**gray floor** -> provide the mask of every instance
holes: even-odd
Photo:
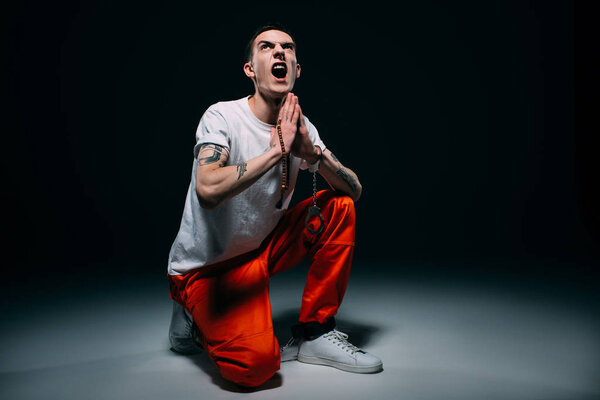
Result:
[[[455,275],[424,267],[374,264],[356,266],[338,320],[338,327],[350,334],[351,341],[384,359],[384,372],[371,375],[352,374],[325,367],[308,365],[295,362],[283,363],[280,372],[260,390],[244,392],[222,379],[204,354],[191,357],[178,355],[170,351],[166,337],[171,304],[163,277],[150,277],[124,284],[124,280],[103,278],[91,281],[56,284],[51,288],[40,286],[12,294],[12,300],[2,304],[3,327],[0,337],[0,399],[223,399],[246,398],[275,399],[504,399],[600,399],[600,325],[597,300],[592,287],[555,280],[546,284],[535,279],[504,276],[502,282],[491,276],[471,278],[474,274]],[[305,266],[273,278],[271,290],[275,329],[280,340],[287,340],[289,326],[297,316]]]

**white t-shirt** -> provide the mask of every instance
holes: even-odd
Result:
[[[274,228],[289,205],[295,186],[299,168],[306,169],[306,163],[295,156],[290,156],[289,175],[289,188],[286,192],[282,208],[277,210],[276,205],[281,197],[281,164],[277,164],[246,190],[211,210],[201,208],[195,191],[196,183],[197,155],[202,144],[211,143],[222,146],[228,150],[229,154],[227,165],[237,165],[263,154],[269,149],[271,125],[260,121],[252,112],[248,103],[249,96],[238,100],[217,103],[209,107],[201,119],[196,134],[196,144],[194,148],[194,159],[191,178],[179,231],[169,253],[168,270],[169,275],[182,275],[194,269],[228,259],[258,248],[262,241]],[[325,151],[325,146],[321,140],[317,130],[308,119],[304,116],[311,140]]]

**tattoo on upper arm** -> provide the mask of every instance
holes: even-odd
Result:
[[[239,164],[235,167],[237,167],[238,175],[238,180],[242,177],[247,170],[247,163],[241,163],[243,164]]]
[[[200,149],[197,162],[199,166],[211,164],[219,161],[223,154],[228,154],[227,150],[222,146],[214,144],[203,144]],[[219,167],[225,166],[225,162],[220,162]],[[212,154],[209,152],[212,151]]]
[[[331,152],[330,151],[331,156],[334,160],[335,161],[339,163],[340,163],[339,159]]]
[[[356,180],[342,167],[335,173],[339,176],[345,181],[353,192],[357,192],[358,188]]]

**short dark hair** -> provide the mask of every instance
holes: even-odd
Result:
[[[257,36],[266,31],[272,30],[276,30],[281,31],[289,35],[292,39],[295,45],[296,43],[293,35],[289,29],[281,24],[276,22],[263,25],[256,29],[246,46],[245,51],[245,61],[250,62],[252,58],[253,54],[253,43]]]

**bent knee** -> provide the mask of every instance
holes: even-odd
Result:
[[[324,203],[333,205],[336,209],[347,210],[354,214],[355,204],[353,199],[348,195],[338,191],[329,190],[325,190],[320,192],[318,198],[323,199]]]
[[[214,351],[212,357],[219,370],[224,378],[239,385],[249,387],[253,387],[261,385],[274,375],[280,369],[280,357],[278,343],[272,332],[236,339]]]
[[[344,194],[339,194],[334,197],[334,200],[337,206],[344,209],[348,209],[349,211],[353,213],[355,208],[355,203],[353,199],[348,195]]]

